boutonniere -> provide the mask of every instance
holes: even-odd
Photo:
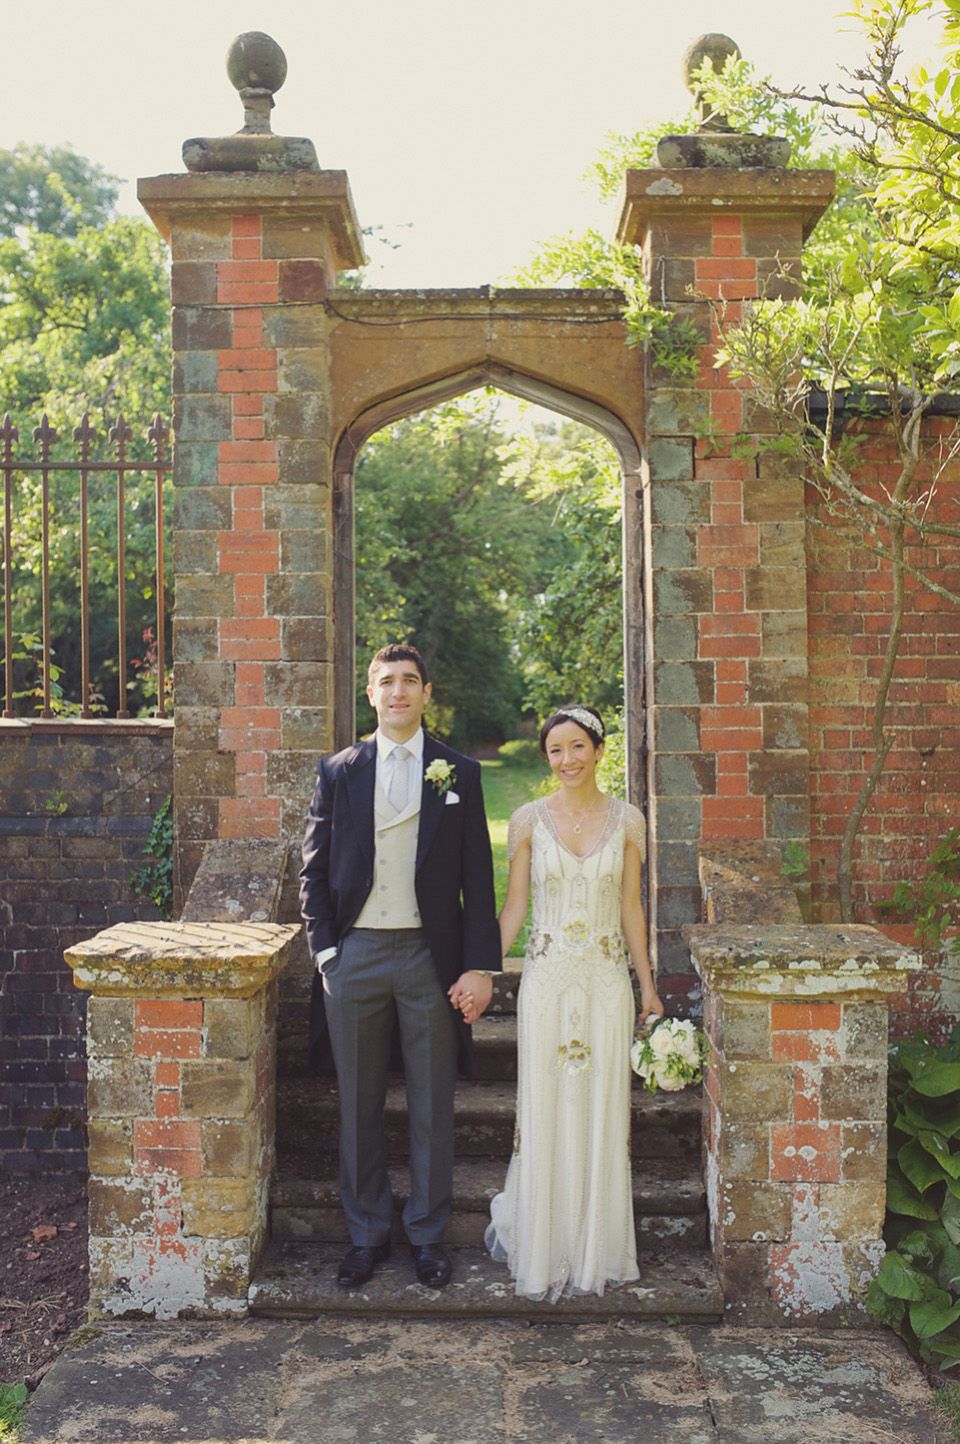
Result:
[[[443,796],[453,785],[456,780],[455,768],[449,762],[438,758],[433,761],[425,770],[424,778],[435,787],[439,795]]]

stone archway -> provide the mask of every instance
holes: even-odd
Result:
[[[639,442],[627,424],[606,406],[488,358],[484,363],[386,398],[364,409],[342,433],[334,454],[333,472],[335,748],[346,746],[355,738],[355,682],[354,475],[357,457],[364,443],[377,431],[395,421],[486,385],[572,418],[600,432],[612,445],[618,457],[623,486],[624,694],[627,729],[628,784],[630,798],[642,806],[647,792],[643,761],[646,752],[642,559],[642,457]]]
[[[272,1057],[277,973],[297,932],[261,921],[283,911],[280,883],[288,842],[299,834],[316,763],[352,711],[352,670],[333,635],[352,636],[342,608],[349,549],[350,481],[358,446],[384,422],[488,382],[596,424],[618,447],[626,483],[630,703],[646,671],[651,689],[651,913],[662,998],[690,1009],[703,978],[713,1049],[707,1157],[714,1253],[728,1295],[753,1322],[790,1322],[854,1301],[882,1253],[884,994],[902,992],[911,961],[898,950],[789,923],[772,945],[762,929],[697,927],[705,891],[715,917],[735,916],[743,897],[708,896],[743,863],[809,831],[809,720],[802,478],[763,465],[732,437],[765,424],[745,411],[743,389],[717,366],[711,304],[796,292],[802,242],[833,193],[829,174],[781,170],[752,145],[704,166],[717,145],[668,147],[654,169],[627,172],[618,240],[637,247],[662,307],[689,315],[702,341],[694,370],[679,383],[628,343],[618,292],[373,292],[336,290],[337,273],[362,264],[360,233],[344,172],[320,171],[309,143],[269,134],[270,95],[255,77],[240,135],[185,146],[193,173],[141,180],[138,194],[173,248],[177,537],[175,784],[181,900],[208,856],[223,855],[231,896],[197,888],[192,919],[144,939],[118,927],[71,960],[104,1007],[93,1035],[102,1126],[96,1305],[103,1311],[241,1312],[266,1225],[266,1183],[272,1166]],[[265,849],[272,891],[240,903],[233,894],[237,840]],[[134,1226],[127,1191],[110,1174],[138,1180]],[[701,888],[699,847],[705,842],[713,881]]]
[[[341,639],[351,635],[350,479],[357,448],[384,421],[489,382],[594,423],[618,447],[625,480],[626,665],[632,796],[650,808],[650,921],[662,990],[684,1011],[699,1002],[683,928],[701,917],[698,844],[802,838],[809,834],[807,627],[801,478],[776,474],[725,444],[745,423],[742,390],[714,366],[710,298],[733,302],[793,287],[803,241],[831,195],[833,178],[820,172],[696,167],[628,173],[617,237],[636,249],[665,309],[686,314],[703,341],[690,374],[678,382],[647,347],[630,347],[620,292],[605,290],[477,290],[387,292],[339,289],[338,275],[363,263],[360,231],[345,173],[308,168],[295,144],[254,132],[205,146],[192,173],[142,180],[139,197],[171,245],[175,361],[176,613],[175,797],[178,907],[184,903],[208,844],[251,838],[287,843],[300,835],[318,757],[353,734],[353,660]]]

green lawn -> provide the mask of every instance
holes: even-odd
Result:
[[[545,764],[505,763],[499,760],[482,762],[484,799],[493,852],[497,905],[498,911],[505,900],[508,874],[507,849],[507,833],[509,818],[513,811],[533,796],[548,773]],[[511,956],[522,957],[528,929],[525,925],[511,951]]]

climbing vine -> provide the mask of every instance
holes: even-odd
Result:
[[[151,860],[139,869],[130,869],[130,882],[135,891],[150,902],[168,917],[172,915],[173,887],[173,832],[172,799],[169,795],[156,813],[147,841],[144,846],[144,852]]]

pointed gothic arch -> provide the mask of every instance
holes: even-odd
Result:
[[[598,431],[612,444],[619,462],[624,493],[623,578],[624,595],[642,600],[642,518],[637,507],[628,503],[642,499],[642,455],[640,441],[631,428],[606,405],[547,380],[490,358],[481,363],[383,398],[366,407],[343,429],[335,449],[333,465],[333,535],[334,671],[335,747],[347,746],[355,737],[355,636],[354,473],[360,449],[373,434],[396,421],[487,385],[568,417]],[[632,800],[642,805],[647,790],[644,773],[645,739],[642,607],[624,605],[624,692],[628,742],[628,789]],[[635,518],[632,528],[627,517]]]

